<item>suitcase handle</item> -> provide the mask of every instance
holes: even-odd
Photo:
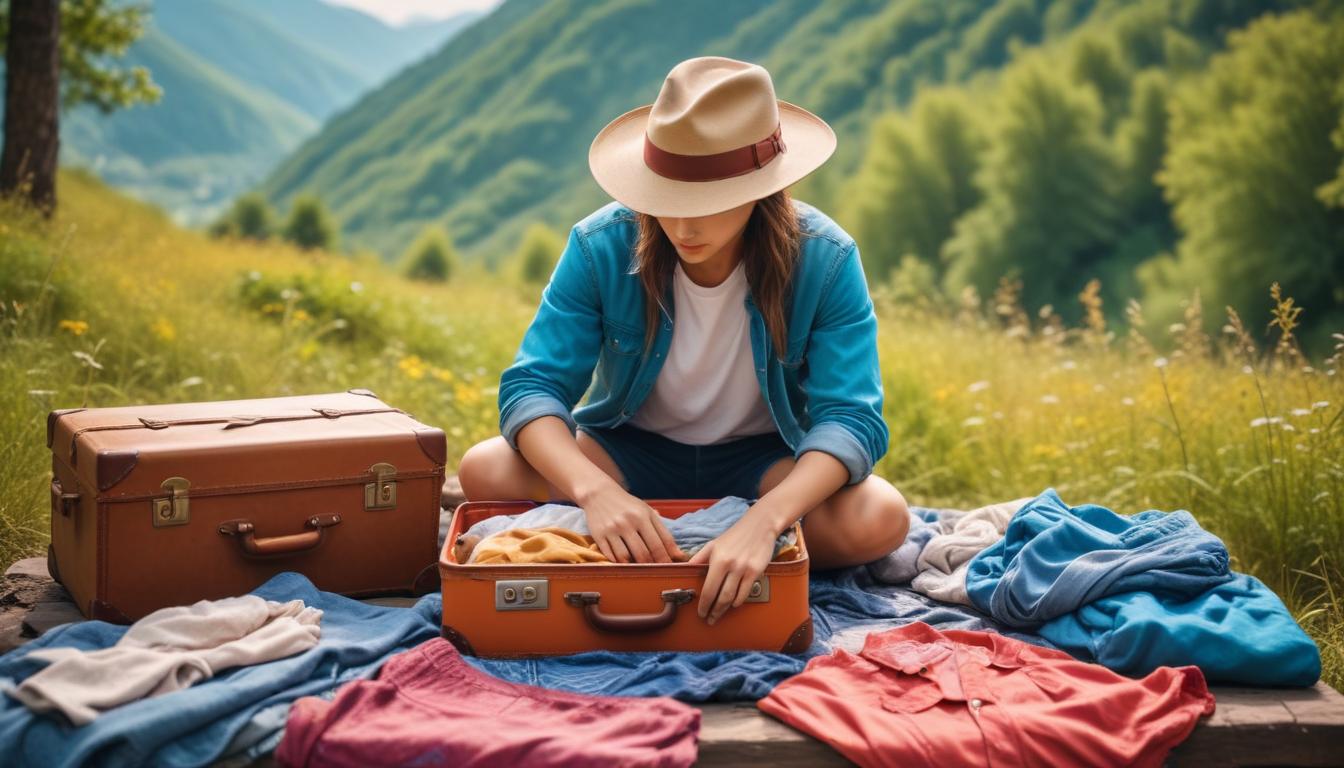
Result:
[[[605,613],[597,606],[601,596],[601,592],[566,592],[563,597],[567,603],[583,609],[583,614],[590,626],[599,631],[628,633],[656,631],[669,626],[675,619],[677,606],[688,603],[694,598],[695,590],[691,589],[662,590],[661,597],[664,603],[663,609],[657,613],[611,614]]]
[[[66,517],[70,517],[72,507],[77,507],[80,497],[80,493],[65,493],[59,480],[54,478],[51,483],[51,501],[53,510],[59,511],[62,516]]]
[[[219,525],[220,534],[237,536],[243,557],[260,558],[296,554],[312,550],[322,543],[326,528],[337,525],[342,521],[338,513],[312,516],[306,520],[305,526],[312,529],[301,533],[262,538],[256,537],[254,524],[248,520],[232,520]]]
[[[60,481],[52,477],[51,482],[51,506],[52,510],[59,511],[62,516],[69,519],[71,507],[79,507],[79,494],[67,494],[60,485]]]

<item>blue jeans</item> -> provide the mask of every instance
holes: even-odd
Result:
[[[751,501],[760,496],[760,480],[769,467],[782,458],[793,458],[793,452],[778,433],[747,436],[718,444],[699,446],[674,441],[657,433],[637,428],[627,422],[613,428],[577,427],[601,445],[620,470],[632,495],[642,499],[681,498],[718,498],[738,496]]]

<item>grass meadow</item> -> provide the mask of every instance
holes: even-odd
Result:
[[[1018,302],[1021,286],[1005,280],[994,295],[941,302],[901,284],[874,286],[891,445],[876,471],[896,485],[913,505],[968,507],[1056,488],[1067,503],[1100,503],[1121,512],[1185,508],[1227,543],[1236,569],[1255,575],[1275,589],[1322,648],[1327,683],[1344,686],[1344,486],[1344,386],[1336,370],[1341,354],[1313,361],[1301,356],[1292,334],[1303,308],[1265,286],[1264,312],[1240,318],[1190,297],[1184,323],[1152,328],[1138,303],[1117,312],[1101,306],[1094,285],[1078,297],[1086,320],[1068,328],[1051,308],[1027,314]],[[45,444],[45,415],[54,408],[243,398],[370,388],[383,399],[448,432],[450,467],[473,442],[497,434],[496,385],[536,307],[539,289],[471,268],[440,285],[403,280],[373,260],[301,251],[286,245],[214,240],[176,227],[161,213],[114,193],[85,173],[61,171],[61,208],[50,222],[11,202],[0,202],[0,431],[0,566],[46,551],[50,454]]]

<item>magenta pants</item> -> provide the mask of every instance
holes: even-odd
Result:
[[[339,688],[333,701],[309,696],[295,701],[274,758],[283,766],[363,766],[386,765],[445,766],[689,766],[696,760],[700,710],[668,697],[629,697],[577,694],[499,680],[468,665],[450,643],[437,637],[387,660],[374,679],[352,681]]]

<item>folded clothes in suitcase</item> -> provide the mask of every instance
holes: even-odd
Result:
[[[443,635],[463,653],[485,657],[514,658],[568,654],[591,650],[652,651],[763,650],[798,654],[811,645],[812,629],[808,599],[808,558],[800,524],[794,524],[797,547],[790,549],[790,559],[771,561],[742,605],[728,610],[712,627],[697,615],[697,603],[709,565],[682,563],[459,563],[454,548],[455,539],[477,522],[498,515],[516,515],[539,505],[530,501],[468,501],[457,507],[439,558],[443,605]],[[654,499],[646,502],[663,517],[674,518],[712,505],[717,499]]]
[[[365,388],[345,392],[242,400],[56,410],[48,415],[47,442],[53,453],[49,570],[87,617],[127,624],[159,608],[247,593],[280,571],[302,572],[320,589],[353,596],[431,591],[437,588],[437,532],[447,449],[444,433],[383,402]]]

